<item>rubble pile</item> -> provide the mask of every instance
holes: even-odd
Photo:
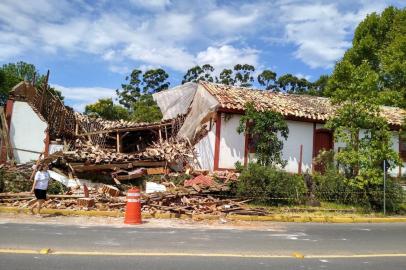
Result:
[[[214,180],[214,176],[201,174],[188,181],[177,185],[170,181],[164,181],[156,185],[165,187],[165,191],[146,193],[142,193],[141,201],[142,205],[142,212],[153,215],[159,213],[168,213],[192,215],[209,214],[213,215],[228,214],[257,215],[266,215],[267,211],[261,208],[250,208],[245,204],[248,200],[243,201],[232,198],[226,195],[230,188],[228,184],[230,180],[235,173],[231,172],[221,172],[227,180],[218,179]],[[102,211],[111,210],[125,211],[126,201],[126,193],[115,186],[103,184],[92,187],[78,187],[62,195],[49,195],[44,207],[52,209],[91,210],[98,210]],[[0,205],[25,208],[35,201],[34,195],[27,192],[20,193],[0,193]]]
[[[146,149],[143,153],[143,157],[154,159],[162,160],[166,160],[168,162],[175,162],[179,160],[184,160],[189,158],[193,159],[195,156],[193,148],[186,140],[178,140],[173,142],[167,141],[157,142],[153,143],[151,147],[146,148]]]
[[[138,160],[164,161],[171,162],[193,158],[195,155],[193,149],[186,140],[179,140],[156,142],[145,149],[145,151],[134,153],[117,153],[115,150],[103,149],[96,145],[82,143],[81,141],[77,140],[76,150],[64,152],[64,157],[70,162],[81,162],[89,164],[91,163],[96,164],[116,162],[126,162]]]

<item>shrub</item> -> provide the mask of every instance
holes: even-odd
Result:
[[[252,198],[257,202],[268,204],[285,204],[300,203],[306,190],[302,176],[288,173],[270,166],[264,166],[257,163],[250,163],[247,167],[242,169],[237,186],[237,195]]]
[[[335,202],[345,204],[365,204],[366,199],[364,195],[366,194],[360,190],[355,189],[354,187],[348,184],[347,179],[334,168],[329,168],[322,174],[317,173],[314,175],[315,189],[315,195],[318,200],[325,201]]]
[[[322,174],[317,174],[314,176],[315,186],[315,195],[318,200],[335,202],[345,204],[362,206],[367,209],[382,210],[383,206],[383,183],[377,184],[370,184],[361,188],[355,185],[353,185],[351,179],[348,179],[334,168],[330,168]],[[393,178],[388,178],[386,184],[386,206],[388,212],[395,212],[399,211],[404,197],[404,193],[400,185]]]
[[[50,180],[49,183],[47,192],[50,194],[61,194],[65,193],[68,189],[68,188],[59,182],[54,180]]]
[[[401,206],[404,201],[405,194],[402,188],[398,182],[394,179],[389,177],[386,182],[386,210],[389,212],[397,212],[401,210]],[[369,186],[367,189],[367,193],[369,200],[369,204],[372,209],[379,210],[383,210],[383,182],[382,184]]]
[[[32,185],[33,182],[26,179],[26,177],[17,172],[11,172],[4,169],[0,169],[0,192],[21,192],[28,191],[31,189]]]

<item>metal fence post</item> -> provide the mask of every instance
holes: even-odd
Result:
[[[384,215],[386,215],[386,160],[384,160],[383,165],[384,173],[384,177],[383,181],[384,179],[383,195],[383,207]]]

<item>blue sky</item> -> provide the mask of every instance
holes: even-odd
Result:
[[[94,102],[99,98],[115,97],[115,90],[124,81],[125,75],[135,68],[144,69],[162,67],[170,74],[171,87],[178,85],[187,69],[197,64],[211,63],[219,73],[224,67],[231,67],[238,63],[247,63],[256,66],[257,70],[268,69],[275,70],[279,76],[288,72],[314,81],[322,74],[329,74],[334,64],[351,45],[352,34],[357,24],[370,12],[379,12],[389,5],[404,7],[404,1],[345,0],[341,1],[280,0],[272,1],[224,1],[204,0],[200,1],[152,0],[91,1],[79,0],[1,0],[0,5],[0,64],[23,61],[35,64],[42,74],[51,69],[50,83],[60,89],[66,98],[66,103],[81,111],[86,104]]]

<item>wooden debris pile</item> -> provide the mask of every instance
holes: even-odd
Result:
[[[176,185],[173,182],[167,181],[160,183],[166,187],[166,191],[162,192],[147,193],[142,194],[142,211],[153,215],[157,213],[170,213],[191,215],[208,214],[214,215],[229,214],[256,215],[266,215],[268,212],[261,208],[252,209],[246,205],[247,200],[244,201],[228,197],[229,186],[225,181],[219,180],[216,181],[212,176],[201,174],[194,178],[190,181]],[[45,207],[53,209],[83,209],[106,210],[114,210],[125,211],[126,200],[125,193],[115,186],[102,184],[98,187],[89,188],[88,192],[72,191],[64,195],[49,195],[49,199],[45,202]],[[27,207],[34,198],[33,194],[27,193],[4,193],[0,195],[0,203],[7,206]],[[234,173],[227,173],[231,175]]]
[[[98,146],[95,146],[91,144],[85,144],[79,140],[77,140],[76,150],[72,151],[67,151],[63,154],[67,160],[71,162],[79,162],[99,164],[102,163],[121,162],[125,162],[137,160],[148,160],[165,161],[170,163],[182,160],[192,159],[195,155],[193,148],[185,140],[156,142],[154,143],[144,151],[135,153],[117,153],[115,150],[103,149]]]
[[[156,142],[150,147],[147,148],[143,153],[143,157],[154,159],[165,160],[168,162],[176,162],[180,160],[193,159],[195,155],[193,148],[186,140],[180,140],[171,142],[169,141]]]
[[[99,148],[98,146],[87,145],[77,149],[77,150],[65,152],[65,157],[68,162],[81,162],[89,164],[96,164],[118,162],[125,162],[137,160],[142,160],[142,153],[127,154],[125,153],[118,153],[114,151]]]

